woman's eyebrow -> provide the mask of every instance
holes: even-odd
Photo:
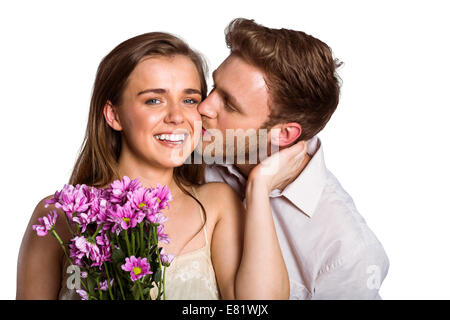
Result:
[[[169,91],[168,90],[160,88],[153,88],[149,89],[143,90],[137,93],[138,96],[142,94],[149,93],[165,94]],[[201,91],[197,89],[189,88],[185,89],[182,91],[187,94],[197,94],[201,95]]]
[[[167,90],[166,89],[158,88],[154,88],[150,89],[147,89],[139,92],[137,95],[139,95],[147,93],[152,93],[163,94],[167,93]]]
[[[201,91],[197,89],[187,88],[189,89],[185,89],[184,92],[184,93],[189,94],[197,94],[202,95]]]

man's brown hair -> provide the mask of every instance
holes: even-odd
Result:
[[[303,32],[286,29],[274,29],[262,26],[249,19],[238,18],[232,21],[225,30],[227,46],[231,49],[231,53],[239,56],[248,63],[261,69],[264,73],[269,92],[270,117],[261,127],[270,128],[279,123],[298,122],[302,127],[302,133],[297,141],[310,139],[323,129],[338,105],[340,89],[340,80],[336,72],[341,63],[333,58],[331,49],[323,42]]]

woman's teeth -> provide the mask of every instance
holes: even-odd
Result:
[[[184,134],[162,134],[158,135],[153,136],[158,140],[165,141],[172,143],[176,143],[180,144],[183,143],[186,137]]]

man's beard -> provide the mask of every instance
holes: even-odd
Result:
[[[201,141],[206,144],[203,150],[203,158],[206,164],[211,164],[215,163],[220,164],[256,164],[268,157],[271,153],[271,146],[268,137],[269,128],[258,128],[257,130],[251,129],[245,131],[243,130],[227,130],[225,136],[218,130],[213,131],[214,134],[210,138],[211,141]]]

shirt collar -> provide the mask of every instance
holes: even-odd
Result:
[[[325,186],[327,175],[327,170],[325,166],[322,144],[319,138],[315,136],[312,139],[308,140],[308,153],[311,157],[310,161],[297,178],[281,192],[277,189],[271,192],[271,196],[284,196],[300,210],[306,215],[311,218],[316,210],[316,209]]]
[[[306,215],[311,218],[315,211],[321,196],[326,180],[326,169],[324,161],[323,149],[320,139],[316,136],[307,141],[308,145],[308,153],[311,157],[310,161],[297,178],[282,190],[276,189],[270,192],[269,196],[273,198],[283,196],[285,197],[302,212]],[[220,166],[226,167],[229,174],[237,177],[242,186],[246,187],[246,179],[233,164],[220,164]]]

